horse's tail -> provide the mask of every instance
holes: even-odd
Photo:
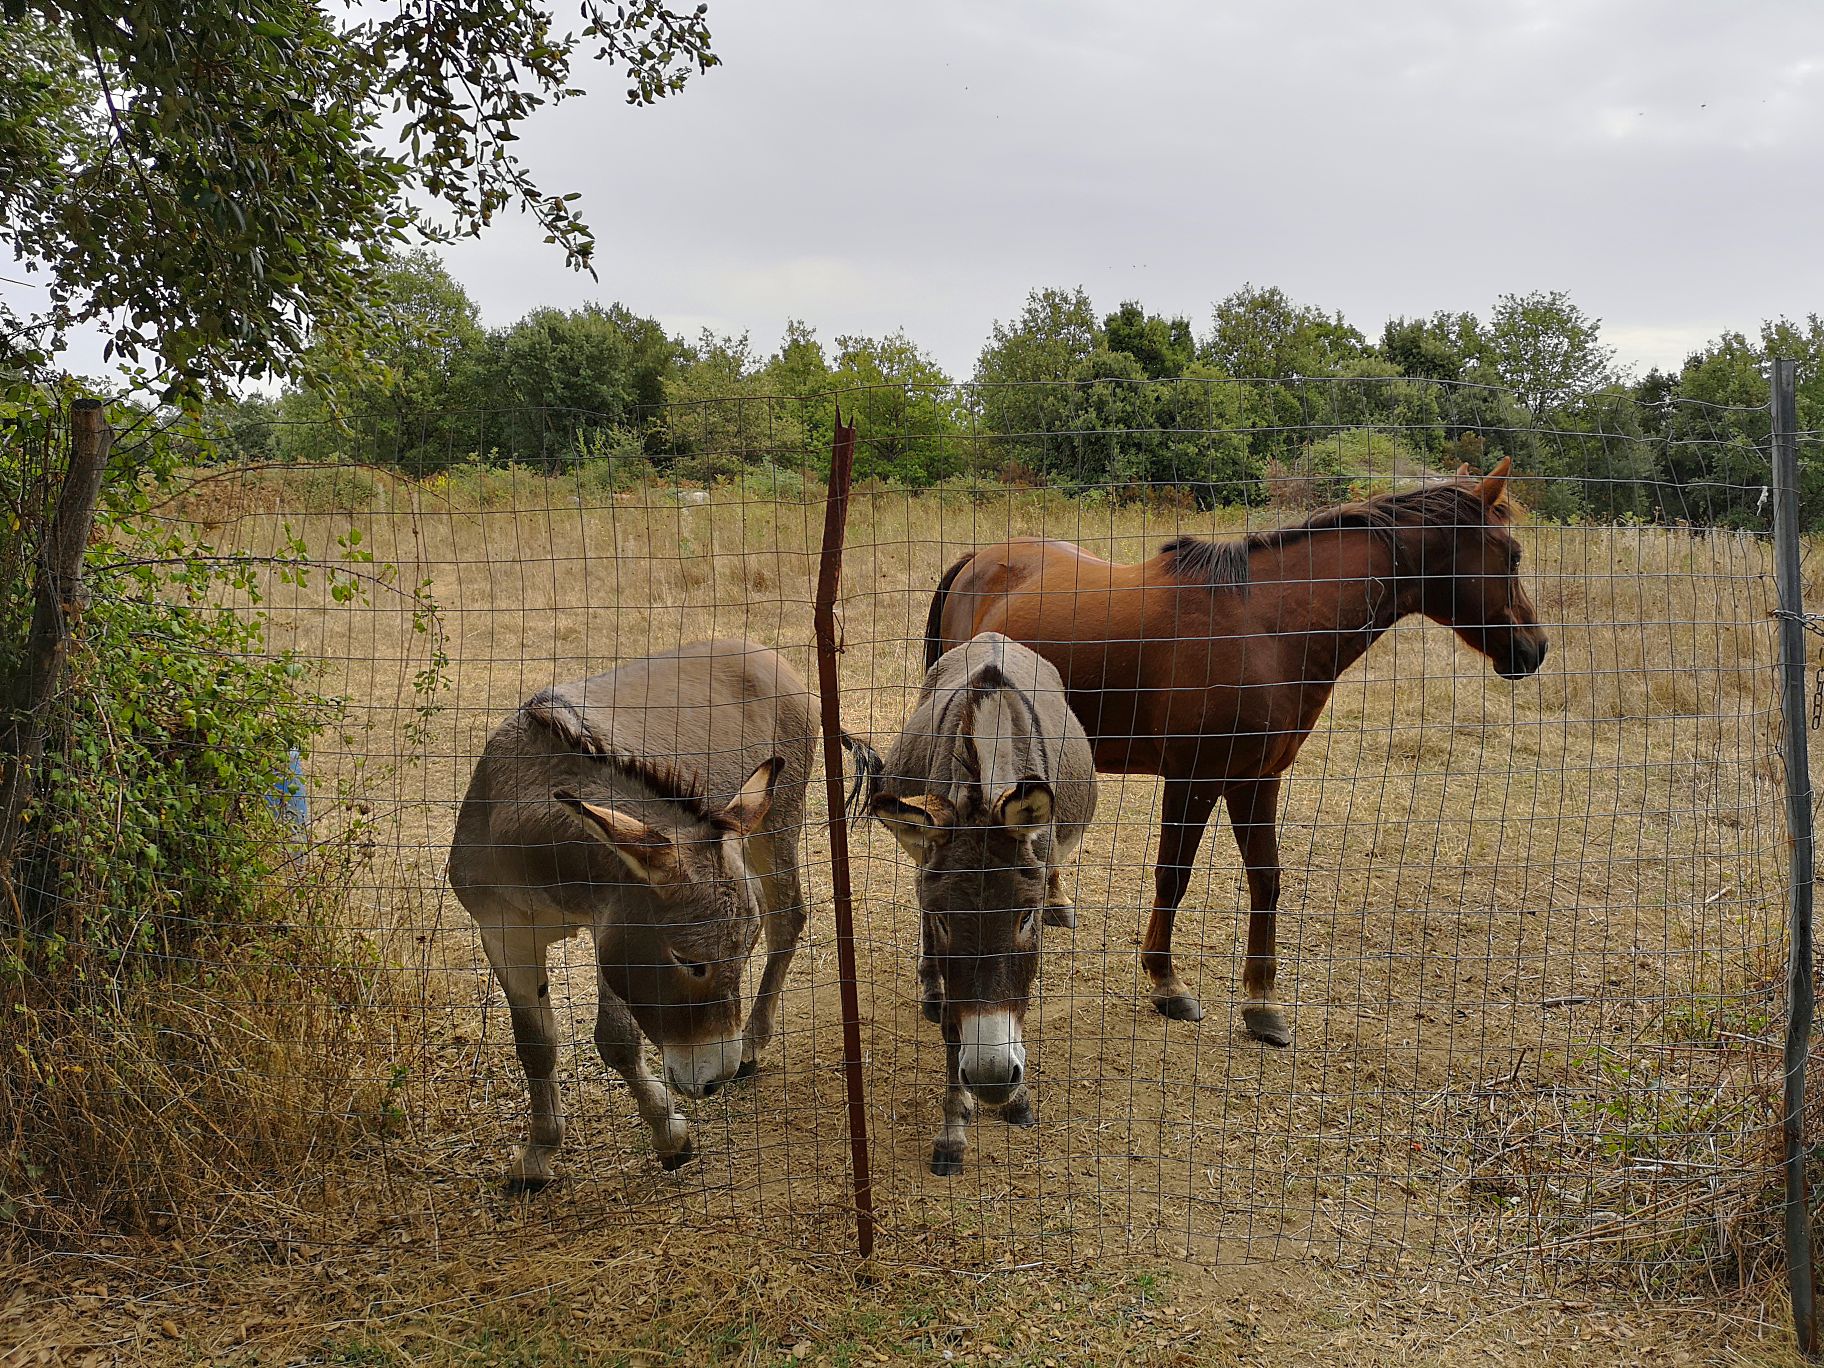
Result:
[[[841,746],[849,752],[854,769],[854,776],[845,804],[845,811],[851,820],[859,820],[867,815],[885,768],[885,761],[878,751],[867,742],[843,730],[839,733]]]
[[[949,591],[959,574],[973,559],[976,553],[972,551],[964,555],[946,570],[934,592],[928,613],[924,641],[925,650],[924,665],[928,671],[943,654],[941,623],[943,612]]]

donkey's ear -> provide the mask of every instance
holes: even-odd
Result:
[[[756,768],[744,782],[740,790],[725,808],[713,818],[715,824],[743,835],[749,835],[758,829],[770,808],[774,786],[785,765],[783,757],[773,756]]]
[[[1477,495],[1486,506],[1493,507],[1503,499],[1512,464],[1511,458],[1504,456],[1487,476],[1480,480],[1476,488]]]
[[[676,881],[680,874],[680,864],[676,847],[667,836],[631,815],[612,807],[583,800],[570,790],[558,789],[553,791],[553,799],[565,805],[582,826],[614,851],[634,877],[657,888]]]
[[[886,826],[909,856],[920,863],[935,849],[948,840],[956,819],[955,810],[948,801],[936,795],[926,794],[905,798],[884,794],[876,797],[871,806],[872,815]]]
[[[1473,473],[1469,463],[1466,461],[1461,463],[1455,473],[1455,478],[1466,478],[1471,477]]]
[[[1006,830],[1028,835],[1052,821],[1055,809],[1055,796],[1052,787],[1043,780],[1027,779],[1007,788],[994,802],[992,812],[993,820]]]

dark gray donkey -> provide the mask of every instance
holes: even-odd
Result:
[[[881,777],[870,779],[866,809],[885,824],[916,864],[916,892],[921,911],[920,985],[925,1015],[941,1024],[946,1047],[947,1081],[943,1128],[933,1145],[930,1171],[941,1176],[960,1173],[975,1099],[1000,1108],[1004,1120],[1025,1127],[1036,1122],[1025,1084],[1024,1019],[1037,969],[1040,924],[1074,925],[1074,914],[1062,891],[1058,867],[1072,855],[1096,809],[1096,784],[1092,752],[1083,728],[1067,706],[1059,671],[1031,650],[998,633],[984,633],[942,655],[926,675],[915,710],[888,754]]]
[[[676,1168],[692,1153],[689,1126],[642,1058],[641,1030],[660,1046],[667,1082],[690,1096],[707,1096],[732,1077],[746,1076],[773,1035],[776,1002],[806,917],[799,879],[799,842],[816,726],[810,693],[798,675],[774,652],[746,640],[692,644],[540,693],[521,707],[489,737],[460,811],[448,871],[453,890],[477,923],[490,964],[509,1002],[516,1047],[531,1089],[531,1129],[510,1174],[514,1189],[535,1189],[550,1181],[565,1122],[556,1078],[557,1034],[547,975],[548,947],[586,927],[593,934],[599,971],[599,1001],[594,1040],[604,1062],[627,1081],[665,1169]],[[769,950],[750,1016],[741,1023],[741,975],[763,925]]]

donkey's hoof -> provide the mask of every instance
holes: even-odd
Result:
[[[503,1195],[509,1198],[522,1198],[534,1196],[554,1184],[558,1180],[553,1176],[533,1176],[514,1175],[509,1177],[503,1185]]]
[[[929,1167],[932,1176],[945,1177],[956,1176],[963,1171],[964,1145],[939,1141],[934,1143]]]
[[[1029,1096],[1021,1096],[1005,1106],[1001,1111],[1001,1119],[1009,1125],[1024,1129],[1036,1126],[1038,1118]]]
[[[921,1013],[927,1021],[934,1024],[941,1024],[943,999],[941,993],[928,993],[921,997]]]
[[[1173,994],[1163,994],[1153,998],[1153,1004],[1159,1013],[1168,1019],[1194,1023],[1202,1021],[1204,1013],[1196,997],[1180,992]]]
[[[1291,1045],[1293,1037],[1290,1029],[1278,1008],[1264,1005],[1255,1005],[1244,1008],[1243,1021],[1249,1034],[1258,1040],[1276,1047],[1287,1047]]]
[[[669,1156],[661,1155],[660,1162],[663,1169],[668,1172],[675,1171],[690,1161],[694,1156],[694,1148],[691,1140],[687,1138],[681,1148]]]
[[[1048,904],[1043,908],[1042,919],[1044,925],[1069,929],[1073,929],[1078,925],[1074,906],[1068,903],[1062,904]]]
[[[736,1082],[752,1077],[758,1073],[757,1059],[749,1058],[743,1060],[730,1081]]]

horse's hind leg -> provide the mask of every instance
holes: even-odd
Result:
[[[1205,829],[1219,792],[1214,785],[1167,779],[1164,788],[1158,860],[1155,871],[1156,896],[1143,943],[1142,962],[1152,982],[1151,997],[1156,1009],[1169,1018],[1196,1022],[1202,1019],[1202,1008],[1177,977],[1171,958],[1171,939],[1177,908],[1186,888]]]
[[[516,1050],[527,1077],[531,1108],[529,1140],[520,1148],[509,1174],[508,1190],[516,1192],[535,1191],[555,1178],[553,1159],[564,1137],[564,1110],[556,1077],[557,1045],[555,1013],[551,1005],[546,959],[551,938],[537,927],[507,921],[518,913],[473,889],[462,891],[463,902],[476,913],[472,900],[482,905],[477,919],[489,963],[508,1000]]]
[[[1232,789],[1226,797],[1233,831],[1246,871],[1250,897],[1246,956],[1242,981],[1249,1001],[1243,1012],[1244,1025],[1253,1037],[1276,1046],[1290,1046],[1293,1036],[1278,1005],[1272,999],[1276,976],[1276,911],[1280,893],[1281,871],[1277,840],[1277,811],[1280,782],[1276,776]]]
[[[735,1078],[747,1078],[757,1070],[757,1059],[774,1037],[780,993],[808,915],[801,890],[796,843],[775,835],[762,853],[757,847],[750,852],[750,864],[761,874],[766,900],[764,923],[768,953],[744,1034],[743,1059]]]

